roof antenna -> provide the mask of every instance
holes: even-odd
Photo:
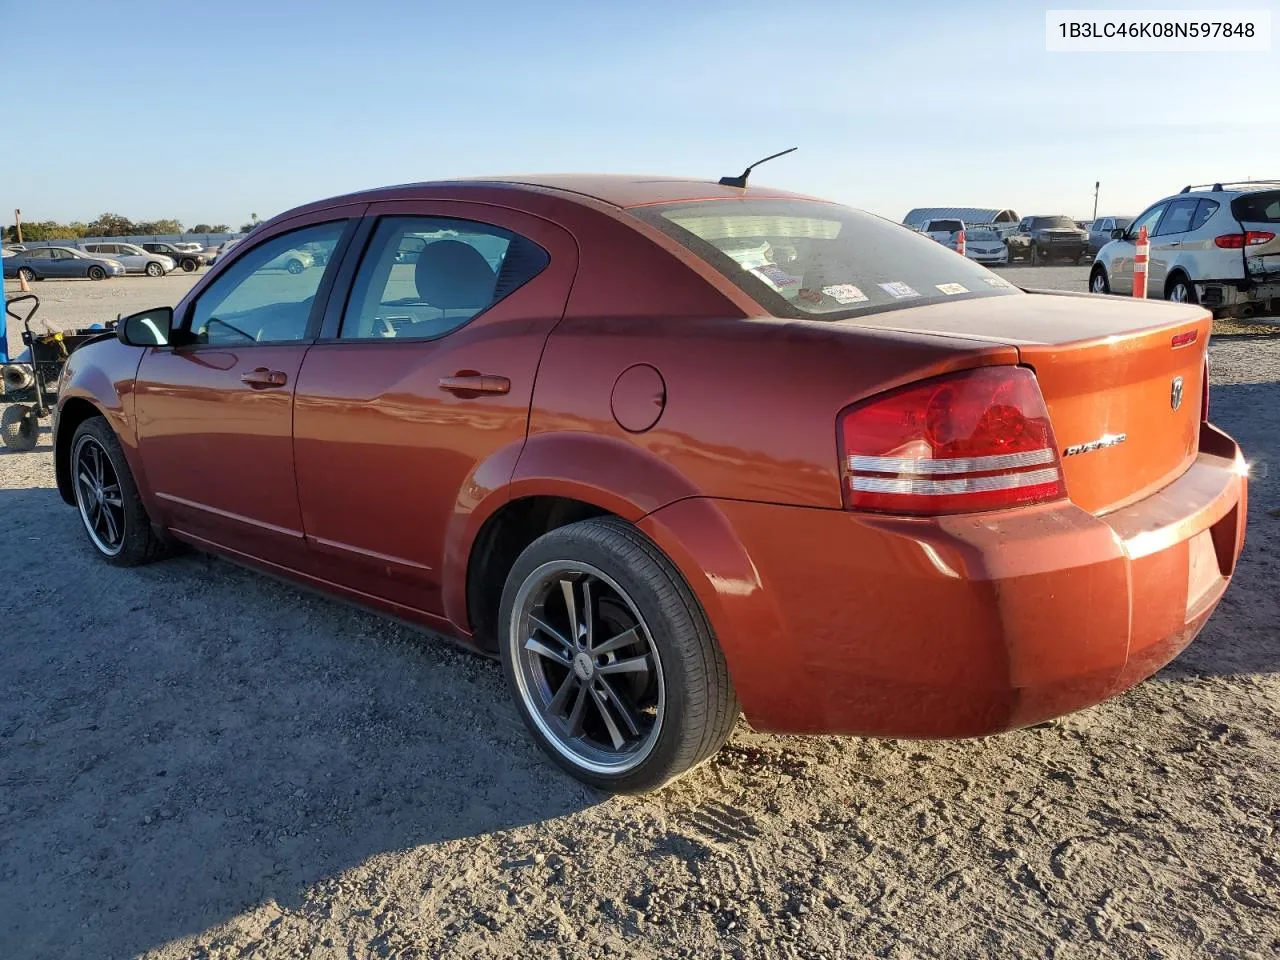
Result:
[[[793,147],[763,158],[748,166],[739,177],[723,177],[718,181],[720,185],[742,188],[746,188],[748,176],[754,168],[768,161],[795,151],[799,147]]]

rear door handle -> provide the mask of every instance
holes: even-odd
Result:
[[[263,366],[241,375],[241,381],[255,388],[265,388],[280,387],[287,384],[287,374],[282,371],[269,370]]]
[[[1173,240],[1175,241],[1170,241],[1168,242],[1168,246],[1178,246],[1182,243],[1179,241]]]
[[[507,394],[510,389],[510,380],[506,377],[482,374],[471,371],[460,371],[453,376],[439,378],[439,389],[460,396],[470,396],[483,394],[500,395]]]

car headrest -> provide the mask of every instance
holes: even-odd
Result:
[[[496,274],[485,258],[472,245],[456,240],[440,240],[428,244],[420,253],[415,267],[415,282],[419,297],[428,304],[442,309],[485,308],[492,302],[496,281]]]

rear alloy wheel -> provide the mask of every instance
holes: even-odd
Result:
[[[1100,266],[1096,266],[1092,272],[1090,279],[1090,292],[1096,294],[1110,294],[1109,282],[1104,268]]]
[[[1166,288],[1165,298],[1172,302],[1192,304],[1198,303],[1194,287],[1184,275],[1179,273],[1174,275],[1170,280]]]
[[[0,435],[6,448],[15,452],[25,452],[35,448],[38,438],[39,428],[35,408],[19,404],[14,404],[6,407],[0,422]]]
[[[303,271],[304,266],[300,260],[296,259],[290,259],[287,264],[286,268],[290,274],[299,274]]]
[[[107,275],[105,270],[100,266],[94,265],[89,267],[88,272],[89,279],[96,281],[100,281],[105,279]]]
[[[151,262],[146,265],[145,272],[147,276],[155,278],[160,277],[164,274],[164,269],[159,263]]]
[[[37,279],[34,271],[25,266],[18,269],[17,274],[19,278],[28,282],[31,282]]]
[[[500,651],[507,680],[526,725],[547,754],[566,771],[591,786],[614,792],[643,792],[660,787],[709,758],[728,739],[739,708],[722,655],[696,599],[672,564],[636,528],[612,518],[581,521],[546,533],[523,552],[509,574],[502,598]]]
[[[77,429],[72,441],[70,468],[76,505],[91,544],[108,563],[119,566],[134,566],[158,560],[168,552],[167,545],[155,535],[148,515],[142,503],[118,440],[106,420],[99,416],[84,421]]]

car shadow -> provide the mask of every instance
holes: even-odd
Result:
[[[542,822],[588,807],[604,799],[552,767],[529,740],[506,692],[498,665],[410,629],[196,553],[132,570],[109,567],[92,555],[74,514],[50,488],[0,490],[11,548],[0,554],[0,573],[9,587],[0,646],[0,914],[0,957],[131,956],[212,927],[265,902],[296,908],[306,889],[376,856]]]
[[[1280,672],[1280,592],[1275,587],[1280,578],[1280,381],[1253,383],[1211,384],[1210,420],[1237,439],[1251,468],[1246,543],[1232,582],[1218,607],[1195,642],[1156,677],[1175,681],[1190,676],[1229,676]]]

